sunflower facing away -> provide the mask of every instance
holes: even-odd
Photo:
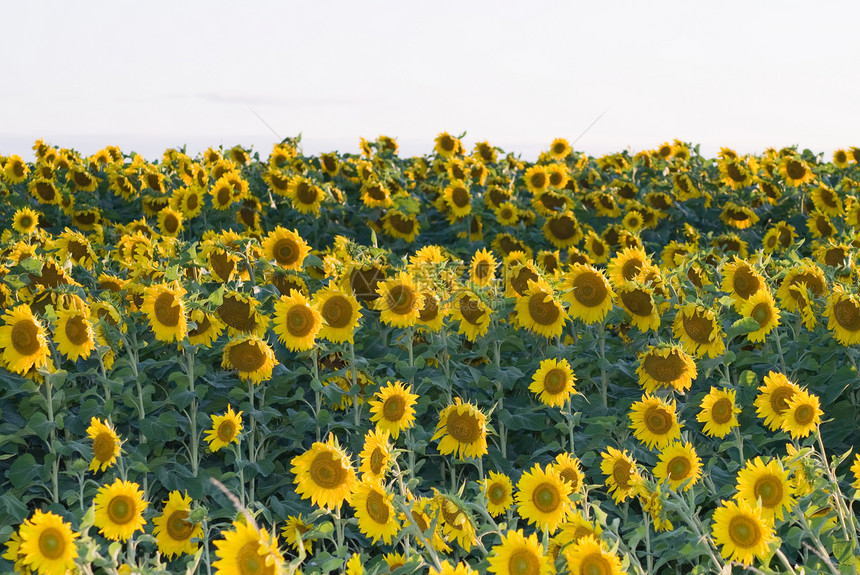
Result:
[[[126,541],[138,530],[142,531],[146,521],[142,515],[148,504],[143,498],[144,494],[137,483],[121,480],[117,478],[113,484],[100,487],[94,499],[95,509],[94,524],[105,538],[116,541]]]
[[[51,512],[45,513],[37,509],[31,518],[23,523],[20,528],[20,536],[21,540],[18,553],[22,560],[23,565],[33,572],[37,572],[42,575],[62,575],[75,570],[75,560],[78,556],[75,540],[79,537],[78,533],[72,531],[70,523],[64,523],[61,517]]]
[[[452,404],[444,408],[440,413],[436,430],[431,440],[441,439],[437,449],[444,455],[455,453],[462,461],[466,458],[479,458],[487,453],[486,430],[486,416],[476,407],[469,403],[463,403],[458,396]]]
[[[533,533],[527,537],[523,533],[522,529],[514,531],[509,529],[506,534],[502,535],[500,544],[493,547],[488,558],[488,571],[497,575],[549,575],[555,571],[540,542],[537,534]]]
[[[377,429],[385,430],[389,432],[394,440],[398,439],[400,431],[411,428],[415,420],[415,406],[419,395],[411,393],[411,386],[399,381],[393,383],[389,382],[376,393],[373,400],[369,402],[372,422],[376,422]]]
[[[552,532],[565,520],[572,508],[573,504],[570,498],[572,487],[562,479],[558,471],[551,465],[543,469],[536,463],[531,470],[523,473],[517,485],[517,492],[515,497],[518,507],[518,513],[527,523]]]
[[[203,530],[200,523],[190,523],[188,519],[191,509],[192,499],[186,494],[184,495],[175,490],[169,493],[168,500],[164,501],[165,505],[162,514],[153,520],[154,527],[153,534],[156,538],[159,550],[169,559],[183,553],[194,554],[199,547],[199,543],[191,541],[195,538],[202,539],[203,535]]]
[[[630,417],[631,421],[630,426],[636,438],[650,449],[654,447],[663,448],[673,441],[680,439],[680,426],[677,421],[675,400],[668,401],[652,395],[644,395],[642,400],[634,403],[631,407]]]
[[[723,502],[721,506],[716,509],[713,515],[713,521],[712,532],[715,544],[722,546],[721,555],[728,560],[735,560],[747,565],[752,564],[754,558],[762,559],[767,555],[769,544],[774,537],[773,529],[762,516],[761,511],[757,506],[752,506],[744,500]]]
[[[243,412],[235,413],[229,404],[227,410],[223,415],[218,415],[212,416],[212,426],[206,433],[205,439],[209,444],[209,450],[216,452],[231,443],[238,443],[240,434],[242,430],[242,422],[241,417]]]
[[[187,323],[184,303],[182,297],[186,291],[181,287],[173,287],[166,285],[156,285],[146,289],[146,293],[141,310],[148,318],[152,330],[158,340],[167,342],[174,341],[181,341],[187,335]]]
[[[299,291],[291,290],[288,296],[282,295],[274,307],[274,322],[273,329],[278,336],[280,341],[291,351],[305,351],[313,348],[316,336],[322,326],[322,316],[317,310],[313,308],[309,299]]]
[[[529,389],[532,393],[538,394],[538,398],[543,404],[554,407],[561,407],[569,400],[571,395],[576,393],[575,386],[576,378],[567,360],[563,358],[559,360],[550,358],[542,361],[532,379]]]
[[[109,421],[102,422],[98,418],[93,417],[87,430],[87,434],[93,440],[93,459],[89,467],[90,471],[103,471],[115,464],[117,458],[120,454],[121,442],[117,434],[112,425]]]
[[[0,327],[0,345],[3,362],[9,370],[20,374],[24,374],[33,367],[46,367],[49,357],[49,350],[44,329],[27,304],[22,304],[6,311],[3,317],[4,325]]]
[[[375,543],[381,539],[386,544],[390,544],[392,539],[397,533],[401,527],[396,518],[395,510],[392,503],[393,495],[387,492],[379,481],[366,477],[361,482],[356,484],[351,493],[349,503],[354,509],[360,531]]]
[[[225,346],[222,356],[222,367],[231,370],[237,370],[240,379],[258,384],[271,378],[273,368],[278,362],[271,347],[263,340],[253,335],[249,335],[232,340]]]
[[[274,535],[270,536],[265,528],[259,529],[241,522],[233,521],[233,530],[220,532],[223,538],[214,540],[215,553],[219,559],[211,564],[219,573],[234,575],[281,575],[285,572],[283,568],[284,558],[278,549],[277,540]]]
[[[739,425],[737,414],[741,413],[741,409],[735,404],[736,391],[732,389],[719,389],[711,386],[709,393],[702,399],[701,410],[697,415],[697,421],[704,423],[703,432],[710,437],[722,438],[729,434],[733,428]]]
[[[315,442],[308,451],[292,459],[292,472],[295,476],[296,491],[303,499],[310,498],[314,505],[331,509],[339,508],[348,497],[358,481],[349,456],[338,443],[335,437],[332,433],[326,443]]]
[[[497,517],[507,511],[512,505],[514,501],[513,496],[513,485],[510,477],[502,473],[490,471],[487,478],[480,481],[479,482],[486,498],[486,504],[487,510],[493,517]]]

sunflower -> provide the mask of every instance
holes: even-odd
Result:
[[[569,453],[560,453],[551,464],[559,474],[562,480],[569,484],[573,494],[581,491],[584,484],[585,476],[581,468],[581,464],[580,460]]]
[[[406,213],[396,209],[391,209],[386,212],[382,219],[383,229],[392,237],[402,239],[408,243],[410,243],[414,241],[420,229],[420,223],[415,215]]]
[[[57,350],[65,355],[69,360],[74,361],[80,358],[86,359],[95,347],[94,331],[89,319],[89,310],[69,309],[61,308],[56,310],[58,319],[54,333],[54,339],[57,345]]]
[[[93,440],[93,459],[89,467],[90,471],[103,471],[109,467],[113,466],[117,458],[120,454],[121,446],[121,442],[115,430],[109,421],[103,422],[93,416],[87,431],[88,436]]]
[[[274,306],[274,321],[273,330],[279,337],[279,341],[284,344],[292,351],[305,351],[313,348],[316,336],[322,325],[322,315],[312,307],[309,299],[300,292],[292,290],[289,296],[281,296]]]
[[[161,515],[153,520],[154,529],[153,534],[156,538],[159,551],[170,559],[183,553],[194,554],[199,547],[199,543],[191,542],[193,538],[203,539],[203,530],[200,523],[190,523],[188,519],[191,509],[192,500],[187,494],[183,495],[179,491],[175,490],[170,492],[168,500],[164,501],[165,506]]]
[[[444,455],[455,453],[462,461],[466,458],[479,458],[487,453],[486,428],[486,415],[470,403],[463,404],[458,396],[452,404],[444,408],[440,413],[436,430],[431,440],[439,439],[438,451]]]
[[[850,469],[854,477],[854,481],[851,485],[857,490],[860,490],[860,454],[857,454],[852,465]]]
[[[189,330],[188,335],[189,342],[193,345],[202,345],[208,348],[212,346],[212,344],[221,334],[225,327],[224,323],[215,315],[204,311],[200,309],[195,309],[190,312],[190,319],[194,322],[196,327]]]
[[[456,501],[434,489],[433,504],[437,512],[436,516],[442,532],[450,540],[454,539],[468,553],[477,541],[475,525],[471,517]]]
[[[572,491],[571,485],[564,481],[557,470],[551,465],[542,470],[539,464],[535,464],[531,470],[523,473],[517,485],[517,493],[515,497],[518,507],[518,514],[530,524],[534,525],[538,528],[553,532],[566,518],[568,514],[572,509],[573,503],[570,498]]]
[[[793,395],[788,401],[786,410],[783,414],[782,429],[790,434],[793,439],[806,438],[819,424],[823,412],[820,408],[820,401],[817,395],[801,390]]]
[[[287,270],[300,271],[304,260],[310,252],[310,247],[299,234],[296,230],[290,231],[278,225],[274,231],[268,234],[262,244],[263,253],[266,259],[274,260],[278,266]]]
[[[454,217],[459,218],[465,217],[471,213],[471,206],[472,196],[466,184],[459,180],[453,180],[448,187],[446,187],[442,193],[442,197],[451,213]]]
[[[287,190],[287,196],[292,202],[293,207],[302,214],[318,214],[324,195],[322,190],[316,185],[306,178],[298,176],[292,179]]]
[[[680,439],[680,426],[677,421],[675,400],[668,401],[652,395],[643,395],[642,400],[632,404],[630,416],[631,422],[630,426],[634,431],[634,436],[651,450],[655,446],[662,448],[674,441]]]
[[[169,207],[165,207],[159,211],[157,219],[159,228],[163,236],[175,238],[184,230],[183,220],[183,216],[181,212],[176,211]]]
[[[442,132],[436,136],[434,149],[439,155],[445,158],[450,158],[456,155],[462,154],[466,151],[460,140],[446,132]]]
[[[320,312],[322,319],[322,326],[319,333],[320,337],[324,338],[334,343],[353,342],[354,332],[361,316],[359,302],[353,295],[346,293],[335,287],[329,286],[316,292],[313,297],[313,305]]]
[[[554,571],[553,565],[545,553],[537,534],[533,533],[526,538],[521,529],[515,531],[509,530],[506,534],[502,535],[500,544],[493,547],[488,558],[488,571],[497,575],[551,575]]]
[[[28,166],[19,155],[13,155],[6,158],[5,165],[3,166],[4,176],[6,181],[11,184],[21,183],[27,180],[30,170]]]
[[[720,215],[720,219],[727,225],[740,230],[746,229],[756,224],[759,220],[758,215],[751,209],[744,205],[740,205],[731,201],[727,201],[724,205],[723,209]]]
[[[467,340],[474,342],[477,338],[486,334],[489,328],[491,317],[491,308],[470,290],[465,290],[455,297],[453,308],[452,318],[459,321],[458,333],[464,335]]]
[[[673,322],[673,334],[679,339],[684,350],[699,357],[707,355],[711,357],[717,357],[723,354],[725,350],[725,345],[723,339],[724,334],[715,313],[711,310],[691,302],[682,306],[678,311]]]
[[[796,187],[813,180],[814,175],[808,165],[799,156],[784,156],[780,162],[779,171],[788,185]]]
[[[752,460],[748,460],[745,466],[737,473],[737,492],[735,499],[746,503],[752,507],[760,503],[761,518],[771,523],[774,519],[782,521],[783,517],[783,511],[790,510],[794,502],[791,484],[789,480],[790,472],[784,469],[778,459],[773,459],[766,466],[759,456]]]
[[[64,575],[75,570],[75,560],[78,556],[75,540],[79,537],[78,533],[72,531],[70,523],[63,522],[62,517],[51,512],[44,513],[40,510],[36,510],[31,518],[22,524],[19,531],[21,541],[17,553],[22,559],[22,563],[29,571],[37,572],[41,575]]]
[[[789,401],[802,390],[783,374],[771,371],[763,379],[765,384],[758,388],[758,394],[754,402],[757,416],[765,420],[764,424],[774,431],[781,429]]]
[[[806,225],[813,238],[828,238],[835,235],[837,230],[830,218],[826,215],[817,211],[812,211],[809,215],[807,219]]]
[[[236,413],[232,410],[232,406],[228,405],[227,411],[222,415],[218,415],[212,416],[212,426],[207,432],[204,439],[209,443],[209,448],[212,452],[216,452],[231,443],[239,443],[239,436],[242,431],[242,411]]]
[[[391,462],[391,446],[389,443],[389,432],[384,429],[377,429],[366,432],[365,436],[363,449],[359,454],[360,464],[359,471],[362,475],[378,481],[382,480]]]
[[[625,248],[610,261],[607,267],[607,272],[609,276],[609,280],[614,287],[622,286],[627,282],[636,279],[643,267],[651,263],[651,259],[642,248]]]
[[[211,197],[213,208],[224,211],[230,208],[235,199],[233,186],[226,178],[221,177],[213,184],[209,191]]]
[[[471,282],[480,287],[490,286],[495,278],[495,271],[499,264],[498,260],[494,257],[493,253],[486,249],[482,249],[474,254],[471,261],[469,270]]]
[[[602,271],[590,265],[578,263],[573,263],[567,273],[562,287],[565,291],[563,297],[569,305],[568,312],[572,318],[579,319],[587,324],[593,324],[603,320],[608,312],[612,309],[612,304],[615,294]]]
[[[727,185],[736,190],[752,184],[753,178],[753,174],[745,163],[738,158],[726,158],[719,162],[719,170],[722,181]]]
[[[360,482],[356,484],[352,490],[349,500],[350,505],[354,508],[359,530],[374,543],[381,539],[386,544],[390,544],[393,537],[397,534],[401,527],[397,520],[394,508],[392,503],[393,495],[387,492],[377,480],[366,477]]]
[[[569,545],[577,542],[587,536],[592,536],[598,539],[602,532],[602,528],[594,522],[588,520],[579,510],[571,514],[568,520],[561,525],[557,535],[550,540],[549,551],[556,559],[559,551]]]
[[[357,483],[356,473],[351,463],[349,455],[339,445],[334,435],[330,434],[326,443],[315,442],[309,450],[293,458],[291,462],[297,492],[303,499],[310,498],[313,504],[330,509],[339,508],[350,495]]]
[[[415,420],[415,405],[419,396],[411,393],[411,386],[398,381],[392,384],[389,380],[386,385],[380,389],[369,403],[372,415],[371,421],[376,422],[377,429],[388,431],[394,440],[398,439],[400,431],[411,428]]]
[[[276,536],[269,535],[266,529],[248,525],[238,521],[233,521],[233,531],[221,531],[222,539],[214,540],[215,552],[218,560],[212,563],[217,573],[227,575],[282,575],[287,572],[282,568],[285,560],[278,548]]]
[[[678,442],[669,445],[662,450],[659,456],[659,460],[653,472],[655,478],[662,481],[668,481],[672,489],[678,490],[685,482],[689,481],[684,488],[685,492],[696,484],[701,476],[702,462],[692,444],[688,442],[684,443]]]
[[[35,232],[38,226],[39,220],[39,213],[27,207],[18,210],[14,213],[13,218],[12,228],[21,234],[29,235]]]
[[[766,288],[763,277],[752,267],[750,263],[734,255],[733,261],[727,263],[723,266],[721,271],[723,276],[721,287],[723,292],[727,293],[734,300],[735,308],[738,312],[745,301],[746,301],[760,290]]]
[[[502,473],[490,471],[487,478],[479,481],[479,484],[486,498],[486,506],[487,510],[493,517],[497,517],[507,511],[512,505],[514,501],[513,496],[513,485],[510,477]]]
[[[759,328],[747,334],[747,339],[754,343],[762,342],[768,334],[778,326],[780,313],[769,290],[763,288],[751,296],[746,300],[741,308],[741,315],[745,317],[750,317],[754,319],[758,325]]]
[[[317,540],[316,536],[307,535],[312,529],[312,524],[308,525],[304,521],[301,514],[297,516],[287,516],[286,524],[282,529],[281,534],[288,545],[289,545],[298,552],[301,544],[304,548],[308,556],[313,553],[313,542]]]
[[[539,400],[546,405],[554,407],[561,407],[569,400],[571,395],[576,393],[575,386],[576,378],[567,360],[563,358],[559,360],[550,358],[541,362],[532,379],[529,390],[538,395]]]
[[[711,386],[709,393],[702,399],[701,410],[697,415],[697,421],[704,423],[703,432],[710,437],[724,438],[735,427],[739,425],[737,417],[741,410],[736,404],[736,391],[731,389],[719,389]]]
[[[621,561],[617,556],[609,551],[604,543],[594,535],[584,535],[563,552],[571,575],[624,575],[624,572]]]
[[[56,251],[56,255],[59,262],[63,263],[67,260],[71,260],[75,264],[90,268],[97,258],[91,243],[82,233],[66,229],[54,242],[53,247]]]
[[[531,331],[547,338],[551,338],[560,336],[568,317],[562,305],[556,298],[552,288],[543,278],[536,281],[528,280],[528,288],[522,296],[518,298],[515,307],[518,323]]]
[[[839,195],[831,188],[823,184],[812,189],[811,194],[812,201],[817,211],[829,217],[838,217],[843,215],[844,211],[842,200]]]
[[[566,139],[562,138],[556,138],[552,142],[548,153],[553,160],[561,161],[571,154],[572,148]]]
[[[762,517],[761,509],[741,500],[736,502],[732,501],[722,501],[722,505],[716,509],[713,515],[713,522],[712,532],[715,544],[722,545],[721,555],[728,560],[735,560],[747,565],[752,564],[754,558],[764,559],[768,553],[769,545],[774,537],[773,527]]]
[[[841,285],[836,285],[828,298],[824,314],[828,319],[828,329],[832,332],[839,343],[844,346],[860,343],[860,299],[857,295],[848,293]],[[2,342],[2,331],[0,331],[0,342]]]
[[[269,319],[259,312],[260,304],[255,298],[231,289],[223,295],[221,304],[215,309],[220,320],[228,326],[228,331],[231,335],[248,334],[259,336],[265,334]]]
[[[225,346],[222,356],[222,367],[229,370],[237,370],[241,380],[260,383],[271,378],[273,367],[279,363],[275,356],[273,351],[265,341],[254,335],[240,337],[231,341]]]
[[[396,327],[408,327],[414,325],[418,319],[421,310],[423,306],[423,296],[409,273],[401,271],[396,277],[380,282],[375,290],[380,296],[375,303],[376,309],[381,310],[381,319],[384,323]]]
[[[574,246],[582,240],[583,236],[582,229],[572,210],[552,214],[547,217],[542,227],[542,231],[546,239],[556,248],[563,249]]]
[[[172,287],[165,284],[148,287],[140,310],[148,316],[151,329],[158,340],[167,342],[174,341],[181,341],[187,336],[187,322],[185,312],[185,305],[182,298],[186,291],[179,285]]]
[[[137,483],[121,480],[117,478],[113,484],[100,487],[94,499],[95,509],[94,524],[105,538],[115,541],[126,541],[138,530],[142,531],[146,521],[142,515],[148,504],[143,498],[144,494]]]
[[[506,201],[498,206],[494,211],[498,223],[505,226],[512,226],[517,224],[520,220],[520,214],[517,205],[511,201]]]
[[[534,165],[526,170],[523,177],[526,187],[531,194],[538,195],[549,187],[549,174],[544,166]]]
[[[442,560],[440,564],[441,570],[437,570],[433,565],[429,567],[428,575],[478,575],[478,572],[471,568],[467,562],[460,561],[455,565],[453,565],[446,560]]]
[[[652,393],[659,389],[671,388],[682,393],[690,388],[693,380],[698,376],[695,362],[679,346],[662,344],[657,346],[649,346],[647,350],[639,354],[639,366],[637,370],[640,385],[646,393]]]
[[[660,314],[653,297],[653,289],[633,282],[629,282],[617,288],[618,301],[623,309],[629,314],[631,323],[642,331],[657,330],[660,326]]]
[[[46,367],[49,357],[49,351],[46,334],[44,329],[27,304],[21,304],[14,308],[7,310],[3,316],[4,325],[0,327],[0,348],[2,348],[2,359],[7,369],[22,375],[34,367]]]

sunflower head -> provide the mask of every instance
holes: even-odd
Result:
[[[296,492],[304,498],[310,498],[313,504],[330,509],[339,508],[348,497],[358,481],[349,456],[338,443],[333,433],[325,443],[317,442],[306,452],[292,459],[292,471],[295,476]]]
[[[438,450],[443,454],[455,453],[460,459],[481,457],[487,453],[486,430],[486,415],[470,403],[462,403],[461,398],[454,398],[454,403],[444,408],[440,414],[436,430],[431,440],[440,439]]]

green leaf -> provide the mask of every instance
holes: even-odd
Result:
[[[757,330],[762,326],[753,318],[741,318],[733,323],[729,329],[727,335],[728,339],[730,340],[740,335],[745,335]]]

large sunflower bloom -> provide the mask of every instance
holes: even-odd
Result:
[[[755,506],[760,501],[762,518],[771,522],[775,519],[783,520],[783,511],[791,508],[794,502],[790,480],[790,472],[784,469],[778,460],[773,458],[766,466],[759,456],[753,460],[748,460],[745,466],[737,474],[737,491],[736,499],[745,502],[751,506]]]
[[[455,453],[462,460],[466,458],[479,458],[487,453],[486,430],[486,416],[476,407],[469,403],[463,404],[460,398],[454,398],[454,403],[444,408],[440,414],[436,430],[431,440],[441,439],[438,448],[439,452],[444,455]]]
[[[273,329],[279,337],[279,341],[283,343],[292,351],[305,351],[313,348],[316,336],[322,326],[322,315],[312,307],[309,299],[300,292],[291,289],[289,296],[282,296],[275,304],[274,309],[275,313]]]
[[[467,340],[474,342],[477,338],[486,334],[489,328],[492,313],[491,308],[487,305],[473,292],[469,290],[465,290],[455,298],[452,313],[452,319],[459,320],[458,333],[463,334]]]
[[[69,360],[74,361],[80,358],[86,359],[95,347],[95,337],[93,328],[89,318],[89,310],[59,308],[56,312],[58,319],[54,335],[57,346],[57,350],[64,354]]]
[[[386,544],[390,544],[392,539],[397,533],[401,527],[396,518],[396,514],[392,503],[393,495],[387,492],[379,481],[367,477],[355,485],[350,496],[349,503],[355,509],[355,513],[358,523],[359,530],[374,543],[381,539]]]
[[[563,298],[569,305],[568,313],[572,318],[579,319],[587,324],[593,324],[603,320],[611,309],[615,295],[610,284],[603,273],[591,265],[576,263],[571,266],[566,275],[563,285],[565,292]]]
[[[415,423],[415,405],[419,396],[411,393],[411,387],[397,380],[393,385],[390,381],[375,394],[375,398],[369,402],[371,414],[371,421],[376,422],[377,428],[388,431],[393,439],[397,439],[401,430],[408,429]]]
[[[562,407],[572,394],[576,394],[575,385],[576,378],[567,360],[563,358],[559,360],[551,358],[542,361],[532,379],[529,390],[538,395],[540,401],[546,405],[554,407]]]
[[[233,411],[232,406],[228,405],[227,411],[222,415],[216,415],[212,416],[212,424],[210,429],[206,433],[205,439],[209,444],[209,450],[216,452],[231,443],[238,443],[240,434],[242,430],[242,411],[237,413]]]
[[[379,283],[376,290],[380,297],[375,302],[376,309],[381,310],[381,319],[384,323],[396,327],[408,327],[414,325],[418,319],[423,303],[424,297],[419,290],[411,276],[405,272],[400,272],[397,276]]]
[[[723,354],[725,350],[724,335],[715,312],[704,307],[691,302],[683,305],[678,311],[673,322],[673,333],[681,342],[683,349],[688,353],[701,357],[707,356],[712,357],[717,357]]]
[[[820,401],[817,395],[802,390],[797,393],[788,401],[786,410],[783,414],[782,429],[790,434],[794,440],[807,437],[810,433],[814,431],[820,422],[823,412],[820,408]]]
[[[825,313],[828,320],[828,329],[833,332],[834,336],[841,345],[846,346],[860,343],[860,297],[849,293],[841,286],[837,284],[828,298]],[[0,342],[2,342],[2,332],[0,332]]]
[[[536,281],[528,280],[528,288],[522,296],[518,298],[515,307],[518,323],[528,329],[549,339],[555,337],[560,336],[568,316],[560,302],[556,299],[553,288],[544,280],[540,279]]]
[[[529,537],[524,536],[523,531],[520,529],[515,531],[511,530],[501,536],[501,543],[493,547],[488,558],[488,571],[497,575],[551,575],[554,571],[550,558],[545,553],[536,533],[532,533]]]
[[[632,282],[628,282],[617,289],[618,301],[623,309],[629,314],[631,323],[641,331],[656,330],[660,327],[661,318],[653,296],[653,291],[650,287]]]
[[[600,465],[601,471],[606,477],[605,483],[616,504],[621,502],[633,495],[640,476],[634,459],[628,455],[627,450],[621,451],[609,446],[606,453],[601,454],[602,460]]]
[[[742,304],[765,286],[763,277],[752,267],[750,263],[742,259],[737,256],[733,256],[733,261],[725,264],[722,269],[722,273],[723,277],[721,287],[724,292],[728,293],[735,303],[735,308],[739,311]]]
[[[319,333],[320,336],[334,343],[353,342],[354,332],[361,316],[359,302],[354,296],[333,287],[327,287],[316,292],[313,297],[314,306],[320,313],[322,317],[322,326]]]
[[[211,564],[219,574],[240,575],[281,575],[285,573],[283,566],[285,559],[277,548],[277,540],[274,535],[270,536],[266,529],[260,529],[234,520],[233,524],[234,530],[221,532],[223,538],[215,540],[216,555],[219,559]]]
[[[659,456],[659,460],[653,472],[655,478],[662,481],[667,481],[672,488],[678,490],[686,481],[685,492],[695,485],[701,476],[702,462],[692,444],[688,442],[684,443],[679,442],[670,445],[663,449]]]
[[[621,560],[607,549],[605,544],[594,535],[584,535],[563,552],[571,575],[624,575]]]
[[[97,418],[93,417],[87,430],[87,434],[93,440],[93,459],[89,467],[90,471],[103,471],[115,464],[117,458],[120,454],[121,442],[111,423],[107,419],[104,423]]]
[[[153,534],[156,538],[159,551],[169,559],[184,553],[192,554],[196,552],[200,544],[191,540],[195,538],[203,539],[203,530],[200,523],[190,523],[188,519],[191,509],[192,498],[175,490],[169,493],[168,500],[164,501],[165,506],[161,515],[153,520],[154,527]]]
[[[703,432],[710,437],[724,438],[735,427],[739,425],[737,414],[741,413],[741,409],[735,405],[736,391],[732,389],[719,389],[711,386],[709,393],[702,400],[700,412],[697,416],[697,421],[704,423]]]
[[[640,385],[646,393],[652,393],[659,389],[671,388],[682,393],[690,389],[692,382],[698,374],[695,362],[678,345],[665,345],[651,346],[639,355],[640,366],[636,369]]]
[[[256,383],[260,383],[271,378],[273,367],[279,363],[275,356],[273,351],[266,342],[258,337],[251,335],[238,338],[229,342],[224,348],[222,356],[222,368],[238,371],[240,379]]]
[[[292,459],[292,472],[295,476],[296,491],[303,499],[310,498],[313,504],[330,509],[339,508],[357,484],[357,477],[349,456],[338,444],[333,433],[326,443],[315,442],[308,451]]]
[[[751,565],[754,558],[764,559],[768,552],[768,546],[775,535],[772,528],[762,516],[761,511],[758,507],[754,507],[745,501],[723,501],[721,506],[714,513],[714,523],[712,529],[715,544],[723,546],[720,553],[726,560],[739,561],[745,565]]]
[[[531,470],[523,473],[517,485],[516,501],[519,515],[532,525],[553,532],[566,518],[572,508],[573,504],[570,498],[572,491],[571,485],[564,481],[556,469],[552,466],[543,469],[536,463]]]
[[[655,446],[662,448],[674,441],[680,439],[680,426],[677,421],[675,400],[668,401],[652,395],[644,395],[642,400],[634,403],[631,407],[630,417],[631,421],[630,427],[634,430],[634,436],[650,449]]]
[[[137,483],[121,480],[117,478],[112,485],[102,485],[94,499],[95,511],[94,524],[105,538],[116,541],[126,541],[138,530],[142,530],[146,522],[142,514],[148,504],[143,498],[144,494]]]
[[[146,289],[146,295],[140,310],[147,315],[152,330],[158,340],[167,342],[174,341],[181,341],[187,335],[187,322],[185,312],[185,306],[182,297],[186,291],[180,286],[171,288],[167,285],[156,285]]]
[[[70,523],[64,523],[61,517],[51,512],[44,513],[40,510],[36,510],[31,518],[22,524],[19,531],[21,540],[18,553],[22,558],[22,562],[29,570],[44,575],[62,575],[75,570],[75,560],[78,556],[75,540],[79,537],[78,533],[72,531]]]
[[[23,375],[33,367],[43,367],[47,365],[49,350],[44,329],[27,304],[22,304],[8,311],[3,315],[4,325],[0,327],[0,348],[2,348],[2,359],[9,370]]]
[[[262,244],[263,253],[266,259],[273,260],[283,269],[297,271],[301,270],[304,259],[310,252],[310,247],[299,234],[296,230],[290,231],[278,225],[275,230],[267,235]]]

